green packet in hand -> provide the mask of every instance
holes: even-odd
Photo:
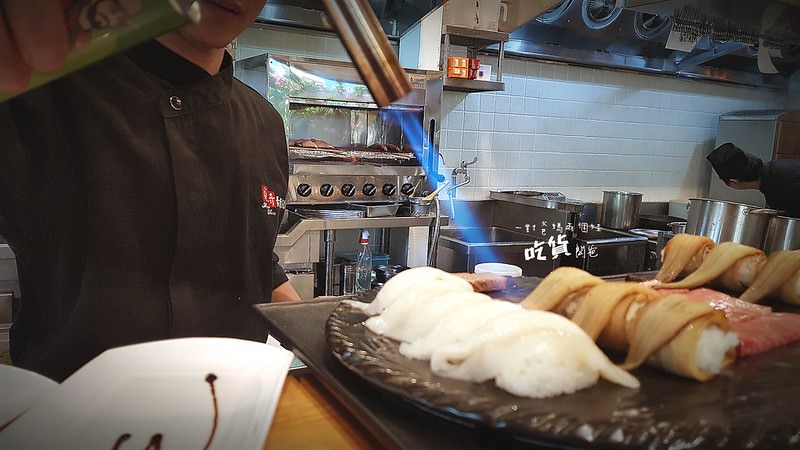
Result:
[[[12,93],[0,92],[0,102],[47,83],[102,59],[165,33],[188,23],[197,23],[200,18],[200,7],[192,0],[74,0],[66,3],[64,10],[64,18],[72,50],[68,56],[64,65],[59,70],[47,72],[34,71],[27,87],[21,91]]]

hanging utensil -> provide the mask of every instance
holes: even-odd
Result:
[[[442,183],[437,189],[423,198],[423,201],[431,201],[439,194],[441,190],[449,184],[449,180],[447,180]]]
[[[414,197],[418,189],[422,182],[423,178],[420,178],[415,185],[413,189],[409,195],[409,197]]]

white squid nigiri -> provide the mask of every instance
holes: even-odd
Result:
[[[410,358],[421,359],[429,359],[434,350],[445,345],[459,342],[471,336],[481,325],[499,314],[522,310],[520,305],[505,301],[494,300],[484,294],[474,293],[472,294],[457,294],[472,296],[479,299],[451,312],[438,322],[431,332],[412,342],[403,342],[399,348],[400,353]]]
[[[419,267],[405,270],[390,278],[377,294],[373,302],[368,304],[356,302],[350,302],[350,304],[363,310],[366,314],[371,315],[381,314],[388,307],[398,301],[416,298],[422,298],[431,299],[449,292],[473,292],[472,286],[465,280],[439,269],[428,267]]]
[[[435,349],[431,356],[431,368],[434,373],[447,377],[478,382],[483,382],[493,378],[498,386],[516,395],[538,398],[548,397],[577,391],[595,384],[600,376],[614,383],[631,388],[639,388],[639,381],[626,371],[614,365],[581,328],[562,316],[549,312],[533,310],[521,310],[514,312],[501,314],[486,322],[470,338]]]
[[[452,312],[473,303],[483,301],[489,297],[482,294],[471,292],[452,292],[434,296],[420,295],[410,295],[389,305],[380,315],[371,317],[364,324],[373,332],[404,342],[413,342],[423,337],[432,331],[436,325]]]

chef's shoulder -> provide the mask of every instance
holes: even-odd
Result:
[[[237,112],[238,132],[246,134],[250,134],[249,139],[253,139],[259,143],[261,148],[268,149],[273,158],[277,158],[284,172],[288,166],[286,132],[283,120],[281,116],[273,105],[257,91],[239,80],[234,78],[232,95]]]
[[[269,126],[280,124],[282,126],[283,122],[282,118],[278,112],[266,98],[256,90],[237,79],[234,79],[232,96],[233,95],[240,107],[245,108],[247,113],[260,118],[268,121]]]
[[[769,170],[769,176],[776,177],[787,180],[791,180],[796,182],[800,182],[800,159],[781,159],[768,162]]]
[[[41,130],[47,130],[75,120],[80,117],[91,116],[93,124],[103,122],[109,113],[119,113],[121,116],[134,109],[134,105],[153,101],[146,95],[152,87],[163,88],[152,81],[143,79],[132,62],[121,54],[110,57],[39,87],[18,95],[4,102],[0,102],[0,120],[7,121],[14,120],[21,129],[32,127]]]

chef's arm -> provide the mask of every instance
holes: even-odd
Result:
[[[299,301],[301,300],[299,295],[293,287],[290,282],[291,281],[287,281],[274,288],[272,295],[272,303],[282,302]]]
[[[273,282],[272,303],[281,302],[298,301],[302,299],[291,284],[284,270],[279,263],[279,257],[273,250],[272,257],[272,276]]]

